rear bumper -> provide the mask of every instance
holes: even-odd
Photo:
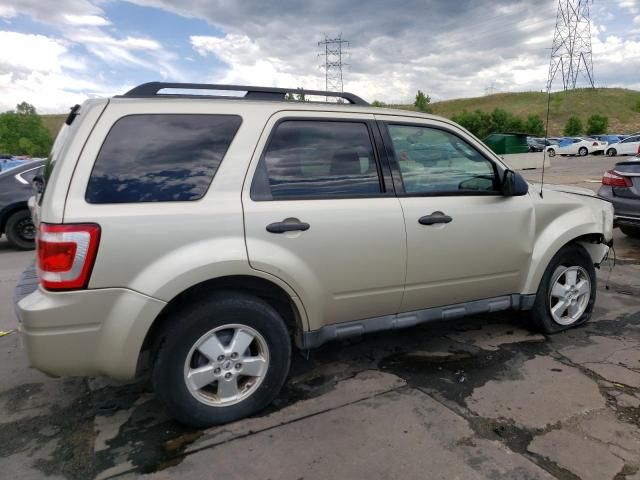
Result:
[[[48,374],[59,376],[104,374],[117,379],[127,380],[135,377],[140,351],[148,330],[166,303],[130,290],[117,288],[53,293],[39,288],[17,302],[16,311],[20,322],[19,329],[32,366]]]

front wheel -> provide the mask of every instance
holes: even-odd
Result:
[[[578,152],[578,153],[580,156],[584,156],[588,155],[588,151],[586,147],[581,147]]]
[[[255,413],[267,406],[279,392],[287,377],[290,362],[291,342],[284,322],[280,316],[269,304],[258,298],[239,292],[217,292],[205,300],[175,313],[156,356],[152,378],[155,392],[173,417],[187,425],[200,428],[234,421]]]
[[[612,157],[617,155],[617,153],[615,149],[613,148],[611,148],[606,151],[607,156]]]
[[[596,280],[595,269],[591,258],[584,248],[576,243],[564,247],[554,256],[546,270],[541,281],[533,308],[530,313],[533,323],[537,329],[547,334],[556,333],[584,323],[591,317],[596,296]]]
[[[557,154],[556,153],[554,149],[548,149],[548,151],[547,152],[549,157],[553,157]]]

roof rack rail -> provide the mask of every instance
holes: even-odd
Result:
[[[355,105],[369,105],[369,103],[356,95],[346,92],[335,92],[314,90],[248,86],[216,84],[184,83],[154,82],[148,82],[135,87],[119,97],[130,98],[178,97],[183,96],[202,98],[227,98],[255,100],[284,101],[288,93],[295,94],[312,95],[341,98]],[[203,90],[238,91],[243,91],[247,93],[243,97],[229,97],[209,95],[162,94],[158,92],[164,89]]]

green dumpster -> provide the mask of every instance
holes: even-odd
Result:
[[[484,143],[497,154],[501,155],[504,154],[509,154],[524,153],[528,152],[527,135],[515,133],[501,134],[496,133],[488,135],[484,140]]]

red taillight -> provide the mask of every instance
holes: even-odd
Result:
[[[42,286],[49,290],[69,290],[86,288],[96,256],[100,234],[100,227],[95,224],[75,224],[57,225],[40,223],[38,234],[37,243],[38,272]]]
[[[602,184],[615,187],[631,187],[632,183],[630,179],[621,175],[620,175],[613,170],[608,170],[604,175],[602,179]]]

